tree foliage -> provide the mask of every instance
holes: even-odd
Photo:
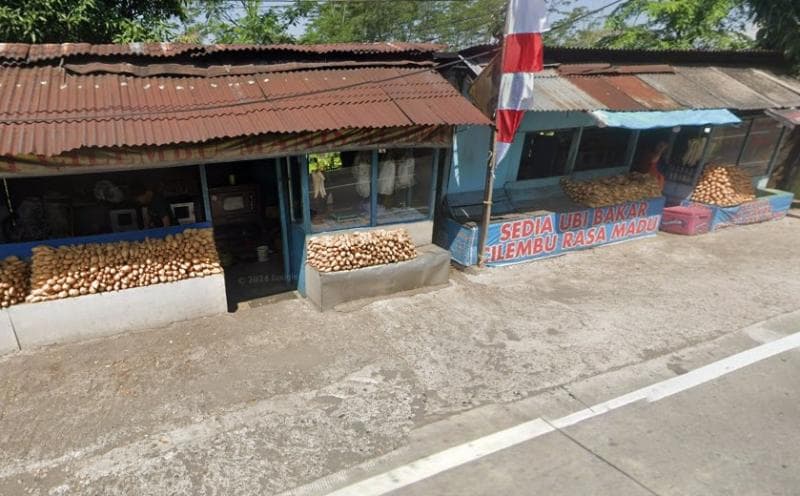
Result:
[[[287,30],[293,21],[282,12],[266,5],[260,0],[240,0],[233,2],[226,0],[205,0],[193,2],[188,9],[191,22],[184,26],[184,33],[179,37],[180,41],[201,42],[257,44],[286,43],[294,41]]]
[[[168,39],[176,26],[175,21],[185,16],[183,0],[4,0],[0,5],[0,41],[36,43],[53,42],[83,42],[100,43],[142,41],[156,41]]]
[[[370,2],[349,2],[318,0],[299,0],[293,13],[295,19],[303,19],[307,21],[305,34],[301,37],[301,41],[310,43],[331,42],[346,42],[409,41],[420,42],[427,41],[443,43],[455,47],[460,47],[489,42],[501,32],[504,15],[505,0],[431,0],[427,1],[411,0],[374,0]]]
[[[745,35],[747,16],[741,0],[628,0],[615,8],[605,21],[605,28],[609,33],[599,40],[600,45],[614,48],[691,49],[703,48],[724,49],[739,49],[751,46],[754,42]]]
[[[783,51],[788,59],[793,63],[796,69],[800,71],[800,3],[796,0],[748,0],[749,12],[759,28],[756,39],[760,47]]]

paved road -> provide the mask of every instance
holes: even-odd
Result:
[[[701,386],[655,403],[637,403],[556,432],[548,434],[391,493],[398,496],[447,495],[587,495],[794,495],[800,493],[800,352],[795,351],[770,359]]]
[[[301,299],[291,298],[229,314],[106,339],[26,351],[0,358],[0,496],[151,495],[199,496],[277,494],[312,485],[321,491],[302,493],[316,496],[426,456],[538,417],[554,419],[759,345],[752,328],[757,321],[764,341],[800,331],[800,266],[794,256],[800,243],[800,219],[792,219],[726,230],[699,237],[662,236],[513,267],[453,274],[450,286],[436,291],[398,296],[320,313]],[[549,454],[544,460],[531,458],[530,471],[554,461]],[[580,430],[602,420],[598,419],[574,427]],[[547,435],[530,446],[555,438]]]
[[[445,421],[423,432],[406,452],[378,459],[289,492],[293,496],[326,495],[332,496],[515,495],[761,495],[800,495],[800,427],[800,332],[785,334],[787,327],[800,328],[799,312],[750,327],[740,335],[755,344],[742,348],[742,342],[730,339],[697,348],[684,357],[687,368],[668,362],[667,367],[677,375],[652,381],[659,364],[648,364],[575,383],[512,408],[488,409]],[[712,349],[718,358],[698,366]]]

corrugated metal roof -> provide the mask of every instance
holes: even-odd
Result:
[[[31,62],[89,55],[103,57],[129,55],[133,55],[149,57],[170,57],[191,52],[199,51],[203,49],[202,45],[178,43],[144,43],[110,44],[72,43],[52,44],[30,44],[27,59]]]
[[[13,60],[23,60],[27,57],[30,45],[22,43],[0,43],[0,59]]]
[[[444,49],[446,45],[430,43],[384,42],[375,43],[341,43],[304,45],[300,44],[275,44],[271,45],[255,44],[227,44],[207,45],[203,46],[203,53],[236,52],[262,52],[285,51],[300,53],[329,54],[334,53],[373,54],[394,54],[415,52],[422,53],[433,53]]]
[[[654,63],[669,64],[727,64],[750,65],[754,64],[785,65],[787,61],[779,51],[759,50],[713,50],[679,49],[658,50],[644,49],[629,49],[587,48],[548,46],[545,49],[545,62],[564,63],[595,63],[600,62],[630,64],[650,64]]]
[[[428,125],[488,124],[488,119],[469,103],[443,78],[433,71],[391,68],[294,72],[253,76],[234,76],[219,78],[135,78],[116,74],[71,76],[59,67],[15,68],[0,69],[0,155],[34,154],[50,156],[82,147],[100,147],[162,145],[270,133],[286,133],[354,128],[374,128]]]
[[[445,47],[439,44],[427,43],[386,42],[376,43],[348,43],[308,45],[286,44],[267,45],[221,44],[207,45],[165,42],[161,43],[97,44],[81,43],[43,44],[26,44],[12,43],[0,44],[0,60],[26,61],[31,63],[64,58],[89,56],[101,58],[127,56],[158,57],[162,58],[188,54],[198,57],[213,54],[241,52],[267,53],[272,52],[289,52],[307,54],[386,54],[417,53],[426,54],[441,51]]]
[[[642,110],[647,110],[647,107],[623,92],[610,82],[610,78],[601,76],[579,76],[568,78],[569,82],[573,84],[595,99],[599,101],[612,110],[625,110],[629,111]]]
[[[726,74],[711,67],[675,66],[677,73],[698,85],[709,89],[717,97],[726,103],[722,108],[731,108],[743,110],[750,110],[771,108],[780,104],[766,99],[757,92]]]
[[[713,88],[707,88],[679,74],[645,74],[637,76],[658,91],[668,96],[686,108],[697,109],[736,108],[727,106],[723,100],[712,94]]]
[[[771,116],[780,122],[793,128],[796,126],[800,125],[800,109],[771,109],[766,111],[767,115]]]
[[[640,104],[650,110],[675,110],[683,108],[668,96],[660,92],[637,77],[632,75],[625,76],[621,75],[619,76],[605,76],[604,79],[623,93],[635,100]]]
[[[757,70],[752,68],[716,67],[714,69],[721,71],[739,82],[744,84],[773,103],[775,107],[782,108],[800,106],[800,85],[797,80],[793,80],[797,89],[793,91],[785,84],[775,80],[776,76],[769,71],[765,70]]]
[[[670,65],[658,64],[622,65],[616,65],[608,63],[589,63],[585,64],[562,64],[558,66],[558,72],[562,75],[568,76],[589,75],[635,74],[654,73],[673,73],[674,69]]]
[[[580,111],[602,109],[609,108],[574,85],[570,84],[569,80],[559,76],[557,71],[552,69],[547,69],[536,74],[534,86],[534,111]]]
[[[92,62],[84,64],[64,64],[63,66],[69,73],[78,75],[99,74],[124,74],[137,77],[175,76],[180,77],[218,77],[234,75],[244,75],[305,70],[368,67],[415,67],[434,66],[435,62],[431,60],[408,60],[398,59],[378,62],[353,60],[341,61],[289,62],[284,63],[262,64],[210,65],[203,63],[198,64],[180,63],[159,63],[141,64]]]

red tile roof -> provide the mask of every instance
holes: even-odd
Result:
[[[0,69],[0,155],[32,154],[50,156],[83,147],[155,146],[270,133],[287,133],[355,128],[374,128],[429,125],[490,124],[484,115],[470,104],[440,74],[428,69],[383,68],[307,71],[209,78],[197,77],[134,77],[118,74],[70,75],[62,67],[8,67]]]

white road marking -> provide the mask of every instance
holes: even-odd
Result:
[[[683,374],[632,392],[549,422],[539,418],[519,424],[515,426],[442,451],[334,491],[328,496],[380,496],[426,479],[448,470],[477,460],[502,450],[531,440],[560,429],[568,427],[639,401],[654,402],[698,386],[748,366],[793,349],[800,348],[800,332],[769,342]],[[292,495],[303,488],[297,488],[286,493]]]

